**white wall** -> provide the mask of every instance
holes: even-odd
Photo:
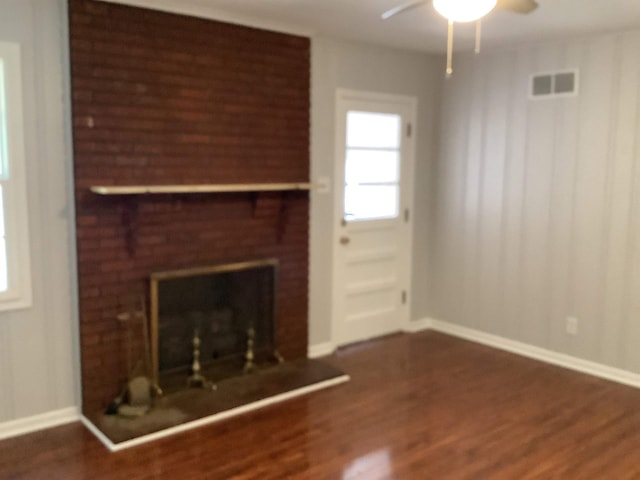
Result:
[[[455,56],[455,76],[445,84],[442,119],[442,150],[437,167],[437,212],[435,225],[432,317],[627,370],[640,371],[640,149],[640,31],[481,54]],[[531,101],[527,99],[529,74],[577,67],[580,71],[580,91],[578,97]],[[579,318],[579,335],[570,337],[564,329],[567,315]]]
[[[435,150],[436,122],[439,111],[439,87],[444,68],[441,58],[417,53],[322,38],[312,38],[311,147],[311,178],[314,182],[320,177],[332,177],[334,166],[335,101],[337,88],[413,96],[418,99],[416,138],[415,194],[412,291],[410,297],[412,311],[411,318],[416,319],[426,316],[428,312],[427,297],[423,294],[428,288],[429,265],[428,246],[431,199],[430,172]],[[333,194],[313,192],[311,196],[311,215],[309,344],[312,346],[332,341],[331,330],[331,267],[333,243],[333,228],[338,228],[333,217]]]
[[[0,314],[0,424],[7,421],[79,405],[76,349],[75,274],[72,233],[73,211],[70,199],[72,188],[70,181],[71,160],[66,140],[68,133],[65,117],[64,55],[66,51],[66,2],[62,0],[3,0],[0,9],[0,41],[17,42],[21,45],[27,167],[28,201],[33,289],[33,307]]]

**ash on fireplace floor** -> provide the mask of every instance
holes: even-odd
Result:
[[[155,399],[154,405],[148,414],[137,418],[127,418],[99,413],[90,417],[91,421],[115,444],[123,442],[226,411],[295,390],[344,376],[343,372],[332,366],[318,360],[302,359],[257,370],[249,374],[225,379],[218,382],[216,390],[207,390],[195,388],[188,388],[170,393]]]

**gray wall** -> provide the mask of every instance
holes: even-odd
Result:
[[[640,31],[482,54],[478,56],[456,54],[454,77],[445,84],[442,117],[441,153],[437,167],[437,212],[435,227],[431,316],[498,335],[624,369],[640,372],[640,147]],[[580,71],[580,93],[576,98],[531,101],[527,99],[529,74],[577,67]],[[579,335],[570,337],[564,330],[567,315],[579,318]]]
[[[0,41],[20,42],[22,49],[22,67],[27,167],[29,225],[30,229],[33,304],[31,308],[0,314],[0,422],[74,406],[78,404],[77,389],[77,361],[74,329],[76,325],[74,283],[75,269],[72,265],[71,207],[69,199],[71,188],[69,183],[70,155],[65,142],[66,136],[63,75],[63,48],[66,44],[65,21],[65,2],[61,0],[3,0],[0,9]]]
[[[413,252],[413,274],[412,283],[415,294],[411,294],[412,320],[421,318],[428,314],[427,297],[423,294],[428,288],[429,263],[428,246],[431,201],[430,171],[433,160],[437,118],[439,111],[439,94],[440,80],[443,74],[443,63],[439,57],[323,38],[313,38],[312,43],[311,179],[315,181],[320,176],[332,177],[334,161],[335,101],[337,87],[392,94],[415,96],[418,100],[416,140],[415,197]],[[309,345],[315,345],[331,341],[331,273],[333,228],[337,227],[333,214],[333,192],[327,194],[314,192],[311,196],[310,298],[310,314]]]
[[[412,319],[430,316],[611,365],[640,372],[640,294],[640,66],[640,32],[470,56],[455,55],[455,76],[444,84],[445,101],[441,113],[439,103],[443,61],[437,57],[321,38],[312,40],[312,179],[333,174],[335,91],[337,87],[416,96],[419,102],[415,186]],[[0,422],[77,405],[77,380],[75,274],[69,177],[70,153],[65,141],[64,74],[64,0],[3,0],[0,22],[0,39],[22,43],[34,305],[30,309],[0,314]],[[333,194],[312,193],[311,232],[310,345],[331,341],[330,312]],[[580,95],[573,99],[531,102],[526,97],[528,75],[533,72],[576,66],[581,69]],[[578,337],[568,336],[563,329],[566,315],[576,315],[581,323]],[[434,130],[441,127],[441,155],[436,157]]]

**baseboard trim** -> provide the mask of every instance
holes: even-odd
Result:
[[[422,321],[430,324],[429,329],[488,346],[533,359],[608,380],[640,389],[640,374],[590,361],[506,338],[439,320],[431,319],[426,319]]]
[[[326,342],[317,344],[313,345],[310,345],[308,349],[308,357],[312,359],[322,357],[333,354],[336,349],[336,345],[332,342]]]
[[[22,435],[62,425],[80,420],[80,414],[77,407],[70,407],[32,416],[0,423],[0,440]]]
[[[80,417],[82,422],[98,439],[106,448],[112,452],[116,452],[193,429],[220,421],[268,406],[311,393],[323,389],[344,383],[350,380],[349,376],[345,374],[335,378],[320,382],[274,396],[209,416],[160,431],[123,442],[118,443],[114,443],[99,430],[89,419],[84,416]]]
[[[117,451],[222,420],[234,416],[348,381],[348,374],[334,379],[292,391],[218,414],[119,444],[114,444],[89,420],[80,413],[78,407],[70,407],[15,420],[0,423],[0,440],[22,435],[74,422],[80,421],[111,451]],[[416,333],[421,331],[432,330],[558,366],[640,389],[640,374],[586,360],[466,327],[435,319],[425,318],[408,323],[403,330],[408,333]],[[310,346],[308,352],[310,359],[332,354],[336,348],[332,341]]]
[[[403,327],[402,331],[406,333],[415,333],[423,331],[430,329],[431,325],[431,319],[420,319],[418,320],[414,320],[409,322]]]

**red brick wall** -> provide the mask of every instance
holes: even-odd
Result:
[[[150,272],[271,257],[280,259],[277,343],[286,359],[305,356],[307,345],[308,228],[308,193],[276,194],[221,194],[145,196],[136,200],[101,196],[88,192],[91,185],[240,183],[309,181],[309,96],[310,50],[309,39],[188,17],[87,0],[70,0],[70,38],[82,367],[83,407],[89,413],[106,406],[118,394],[127,374],[124,335],[115,317],[119,312],[136,307],[141,295],[148,301]],[[133,256],[128,251],[122,213],[137,208],[138,215],[134,225],[138,246]],[[280,239],[278,234],[281,206],[287,205],[286,226]]]

